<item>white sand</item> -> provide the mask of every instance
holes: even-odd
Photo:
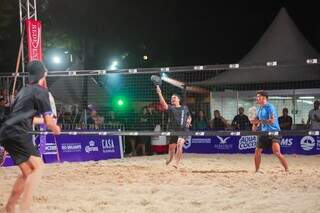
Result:
[[[261,169],[262,173],[254,174],[253,155],[194,155],[186,154],[182,165],[178,170],[165,166],[165,155],[157,156],[127,158],[123,160],[114,160],[97,162],[52,164],[46,166],[45,173],[38,189],[36,190],[32,207],[33,212],[45,213],[50,212],[107,212],[164,213],[169,212],[180,213],[199,212],[204,213],[227,212],[243,212],[247,213],[254,212],[320,212],[320,156],[303,156],[287,155],[291,172],[285,173],[277,159],[271,155],[263,155]],[[2,207],[9,195],[13,183],[19,171],[15,166],[10,168],[0,168],[1,183],[0,188],[0,207]]]

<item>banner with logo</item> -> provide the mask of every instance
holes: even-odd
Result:
[[[28,47],[28,54],[29,62],[35,60],[42,61],[43,57],[42,52],[42,22],[34,19],[29,19],[27,20],[26,21],[27,43]]]
[[[46,138],[45,150],[43,154],[43,159],[45,163],[53,163],[58,162],[57,157],[57,151],[58,151],[61,162],[71,162],[94,161],[112,159],[120,159],[123,157],[123,153],[121,136],[115,136],[83,135],[61,135],[59,136],[47,135]],[[9,155],[5,160],[4,166],[10,166],[15,165]],[[36,143],[39,147],[41,138],[38,136],[36,139]]]
[[[63,161],[75,162],[79,161],[100,160],[113,159],[117,158],[121,158],[122,154],[121,143],[121,136],[111,136],[87,135],[89,136],[82,135],[77,136],[69,136],[57,137],[58,145],[58,151],[60,155],[60,159]]]
[[[320,154],[320,136],[304,136],[298,138],[298,145],[297,149],[296,154],[302,154],[307,155]]]
[[[254,135],[250,135],[246,136],[234,136],[222,137],[218,136],[206,137],[202,136],[192,137],[188,139],[184,146],[185,152],[188,153],[200,153],[204,154],[217,153],[254,153],[258,139],[258,137]],[[320,136],[286,136],[281,138],[281,149],[282,153],[287,154],[298,154],[311,155],[320,154]],[[264,150],[264,153],[272,153],[271,149],[269,150]]]

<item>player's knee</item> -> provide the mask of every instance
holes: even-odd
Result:
[[[31,156],[29,160],[30,168],[31,166],[32,170],[38,170],[42,169],[44,165],[40,157],[35,157]]]
[[[277,157],[281,157],[282,155],[280,151],[273,151],[273,154],[277,156]]]
[[[255,154],[261,154],[262,153],[262,149],[256,148],[255,150]]]
[[[21,167],[22,173],[21,177],[19,177],[23,179],[26,180],[28,176],[32,173],[33,169],[27,164],[26,164]]]
[[[169,150],[172,151],[174,151],[176,147],[176,145],[174,144],[170,144],[169,146]]]
[[[178,149],[179,151],[183,149],[182,148],[181,145],[178,145],[177,147],[177,151]]]

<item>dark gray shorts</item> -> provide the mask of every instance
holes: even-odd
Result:
[[[178,138],[182,138],[186,141],[188,137],[189,136],[171,136],[166,139],[169,141],[169,144],[177,144]]]
[[[178,139],[178,138],[182,138],[186,141],[187,140],[189,136],[185,135],[187,136],[169,136],[167,137],[167,141],[169,141],[169,144],[176,144]],[[170,131],[181,131],[188,132],[190,131],[189,128],[185,128],[181,129],[177,129],[169,130]]]
[[[40,157],[40,154],[37,147],[33,144],[32,137],[31,135],[26,135],[25,137],[21,136],[21,137],[12,138],[8,138],[2,141],[1,142],[6,151],[8,152],[15,163],[16,165],[20,165],[21,163],[25,162],[32,156]]]
[[[262,149],[268,149],[272,148],[272,143],[274,142],[279,144],[280,146],[281,140],[281,136],[267,135],[260,135],[258,138],[257,146],[255,147]]]

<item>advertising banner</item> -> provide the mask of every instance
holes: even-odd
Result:
[[[42,22],[34,19],[29,19],[27,20],[26,21],[27,43],[28,49],[28,56],[29,62],[35,60],[42,61],[43,57],[42,50]]]

